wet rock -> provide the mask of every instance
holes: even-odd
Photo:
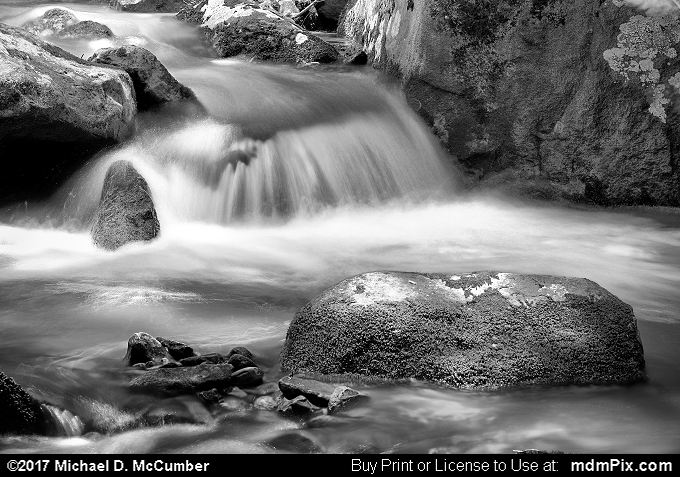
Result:
[[[200,2],[192,7],[187,7],[177,16],[186,21],[199,23],[204,34],[219,56],[228,57],[240,55],[263,61],[291,63],[307,63],[314,62],[327,63],[336,61],[338,56],[336,50],[330,45],[302,28],[290,19],[266,9],[259,8],[259,5],[253,2],[233,0]]]
[[[141,13],[175,13],[185,7],[188,1],[180,0],[109,0],[109,4],[114,8],[123,11]]]
[[[303,396],[316,405],[322,407],[327,407],[330,399],[335,389],[334,385],[317,381],[312,379],[305,378],[304,376],[288,376],[279,380],[279,387],[282,393],[286,398],[291,399],[299,396]]]
[[[162,363],[159,367],[165,369],[169,368],[174,368],[181,367],[181,364],[175,361],[170,361]]]
[[[669,56],[642,45],[652,42],[654,25],[631,21],[645,16],[631,5],[643,2],[575,0],[501,0],[492,2],[436,0],[387,2],[380,0],[363,0],[350,3],[339,27],[347,36],[362,45],[373,65],[399,76],[409,103],[430,125],[445,147],[487,187],[545,199],[566,199],[603,204],[680,204],[680,169],[668,167],[679,159],[676,137],[680,137],[680,116],[677,108],[678,92],[672,93],[671,79],[680,69],[680,58],[673,49]],[[618,51],[630,51],[631,70],[625,76],[612,69],[604,57]],[[639,61],[654,61],[655,80],[641,81],[647,73],[634,73]],[[666,93],[668,119],[662,121],[664,107],[653,102],[655,87]],[[636,35],[632,41],[618,45],[624,29]],[[678,11],[665,15],[671,26]],[[654,42],[668,43],[661,32]]]
[[[236,354],[239,354],[253,361],[255,360],[255,356],[254,355],[251,351],[244,347],[235,347],[230,350],[230,351],[226,357],[230,357]]]
[[[110,28],[98,22],[87,20],[89,21],[81,21],[68,26],[57,33],[56,36],[60,38],[93,39],[113,38],[114,35]]]
[[[22,28],[38,36],[50,36],[58,33],[65,29],[78,23],[78,19],[71,11],[61,8],[54,8],[46,11],[43,15],[24,24]]]
[[[6,169],[0,177],[0,199],[43,196],[48,195],[71,173],[98,151],[128,137],[133,130],[136,107],[132,82],[128,74],[123,71],[105,66],[91,64],[53,45],[44,42],[22,29],[0,24],[0,72],[0,157],[21,157],[22,161],[4,161]]]
[[[179,83],[156,57],[153,53],[141,47],[132,45],[125,45],[120,47],[99,49],[89,60],[94,63],[114,66],[125,70],[131,77],[135,88],[137,104],[140,110],[144,110],[167,103],[188,100],[196,101],[194,93],[188,88]]]
[[[256,398],[253,404],[256,409],[271,411],[276,410],[278,406],[278,400],[274,397],[267,395],[263,395],[265,396],[260,396]]]
[[[206,391],[202,391],[197,393],[197,397],[207,404],[213,404],[221,402],[222,398],[221,394],[219,393],[217,389],[213,388],[213,389]]]
[[[490,272],[456,275],[389,272],[373,272],[347,279],[325,291],[301,309],[290,325],[282,354],[282,368],[294,372],[312,372],[324,374],[351,374],[390,379],[413,378],[463,388],[494,389],[509,386],[535,384],[548,385],[629,384],[645,379],[643,352],[632,308],[598,285],[586,279]],[[302,394],[301,386],[290,388],[283,379],[282,392],[289,397],[293,391]]]
[[[2,419],[0,419],[0,435],[11,434],[45,434],[47,430],[47,424],[46,417],[39,402],[30,395],[10,377],[0,371],[0,411],[2,414]]]
[[[228,362],[230,364],[234,367],[235,370],[238,370],[249,367],[255,367],[257,366],[254,361],[247,357],[240,354],[234,354],[229,357]]]
[[[101,199],[92,225],[91,234],[94,242],[98,247],[110,250],[115,250],[130,242],[147,241],[154,239],[160,233],[160,227],[148,184],[144,179],[128,161],[121,160],[111,164],[105,178]]]
[[[197,356],[193,349],[185,343],[161,337],[155,338],[167,349],[170,356],[176,360],[180,360],[182,359]]]
[[[227,358],[223,355],[219,353],[207,353],[202,355],[193,356],[181,359],[180,362],[183,366],[195,366],[205,362],[209,363],[218,364],[227,362]]]
[[[150,370],[141,375],[136,377],[130,382],[129,387],[132,391],[145,392],[164,395],[192,394],[214,388],[221,389],[231,384],[232,368],[229,364],[215,364],[203,363],[197,366],[166,369],[158,369]]]
[[[305,425],[308,428],[314,429],[315,428],[320,428],[337,427],[346,425],[350,424],[352,420],[331,415],[319,415],[307,421]]]
[[[261,384],[263,379],[264,373],[260,368],[256,367],[247,367],[234,372],[232,376],[232,380],[233,384],[240,387],[245,388],[255,387]]]
[[[282,434],[268,441],[267,444],[268,445],[279,451],[298,453],[307,453],[307,454],[324,452],[323,448],[319,443],[314,440],[312,436],[305,433],[295,432],[287,432],[289,433]]]
[[[331,414],[339,411],[343,409],[348,409],[367,401],[369,399],[366,395],[346,386],[337,386],[331,395],[328,404],[328,410]]]
[[[277,411],[284,414],[306,414],[316,412],[321,410],[321,408],[315,405],[303,396],[298,396],[292,399],[282,398],[277,405]]]
[[[366,65],[368,62],[368,56],[364,50],[360,47],[355,44],[351,44],[347,46],[343,52],[342,57],[343,63],[351,65]]]
[[[168,362],[172,361],[172,357],[162,343],[147,333],[143,332],[139,332],[132,335],[129,339],[125,360],[130,367],[140,363],[145,363],[146,368],[149,364],[153,366],[165,364],[164,359]]]

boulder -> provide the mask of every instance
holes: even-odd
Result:
[[[160,368],[147,371],[136,377],[130,382],[129,387],[132,391],[154,393],[152,394],[169,395],[190,394],[210,390],[214,388],[221,389],[227,386],[231,383],[232,372],[233,368],[227,364],[215,364],[204,363],[191,367],[181,367],[166,369]]]
[[[519,193],[605,204],[680,204],[680,169],[674,166],[680,159],[680,150],[676,138],[680,136],[680,57],[676,53],[680,32],[680,11],[676,8],[662,16],[645,16],[644,11],[625,6],[644,2],[576,0],[454,0],[352,0],[338,28],[360,45],[373,65],[398,75],[410,104],[431,126],[434,133],[470,174],[471,181],[481,177],[483,185],[503,187]]]
[[[228,57],[243,55],[249,58],[264,61],[295,63],[307,63],[314,62],[327,63],[337,61],[338,54],[332,46],[303,29],[290,19],[266,9],[261,9],[256,2],[233,0],[208,0],[186,8],[178,16],[186,21],[200,23],[202,31],[219,56]]]
[[[80,166],[99,150],[125,138],[133,131],[136,106],[132,81],[129,75],[121,70],[102,65],[93,65],[37,38],[24,30],[0,24],[0,117],[0,157],[21,157],[21,161],[3,161],[7,168],[0,182],[0,200],[14,196],[15,201],[32,193],[41,196],[49,195],[62,179]]]
[[[54,35],[69,27],[78,23],[78,19],[71,11],[61,8],[54,8],[47,11],[41,16],[26,23],[22,26],[24,29],[37,36],[49,36]]]
[[[132,79],[135,89],[138,108],[144,110],[166,103],[185,100],[195,100],[195,95],[190,89],[182,85],[172,76],[161,62],[149,51],[141,47],[132,45],[125,45],[120,47],[100,49],[88,60],[95,63],[114,66],[125,70]]]
[[[93,39],[113,38],[114,35],[110,28],[98,22],[86,20],[88,21],[81,21],[66,27],[56,33],[57,38]]]
[[[288,371],[351,375],[395,379],[413,378],[462,388],[489,389],[531,384],[552,385],[631,384],[645,379],[643,350],[632,308],[595,283],[586,279],[488,272],[456,275],[390,272],[373,272],[347,279],[321,293],[297,313],[289,328],[282,353],[282,368]]]
[[[146,333],[142,332],[138,332],[129,337],[127,351],[124,359],[130,367],[140,363],[153,363],[150,365],[160,365],[174,358],[168,353],[168,349],[158,340]]]
[[[110,167],[106,175],[99,205],[92,226],[91,233],[94,243],[99,247],[109,250],[115,250],[128,243],[132,242],[152,240],[159,234],[160,228],[150,191],[147,183],[128,161],[115,161]]]
[[[246,367],[234,372],[232,376],[232,384],[244,388],[256,387],[262,384],[264,373],[259,367]]]
[[[166,348],[168,352],[171,357],[178,361],[182,359],[197,356],[193,349],[185,343],[161,337],[156,337],[157,341]]]
[[[140,13],[175,13],[184,8],[189,0],[108,0],[111,7],[122,11]]]
[[[44,434],[47,430],[47,420],[40,403],[32,397],[10,377],[0,371],[0,412],[2,412],[2,419],[0,419],[0,435],[11,434]]]
[[[188,357],[186,358],[180,359],[180,363],[184,366],[195,366],[205,362],[214,364],[218,364],[226,362],[227,358],[223,355],[218,353],[207,353],[207,354]]]
[[[335,389],[335,385],[321,382],[302,376],[287,376],[279,380],[279,388],[285,398],[292,399],[302,395],[315,405],[322,407],[327,407],[330,399]]]

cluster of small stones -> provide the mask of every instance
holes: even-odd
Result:
[[[279,412],[284,415],[313,417],[317,414],[331,414],[348,409],[367,400],[367,396],[347,386],[324,383],[302,374],[283,377],[277,382],[265,382],[263,370],[256,364],[254,354],[245,347],[235,347],[226,355],[218,353],[199,354],[186,343],[162,337],[154,337],[144,332],[138,332],[130,337],[125,358],[128,365],[144,372],[132,378],[129,385],[132,391],[164,395],[194,394],[208,406],[216,405],[227,410],[243,409],[244,401],[251,404],[255,409]]]

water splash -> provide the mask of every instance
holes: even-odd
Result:
[[[76,416],[67,410],[59,408],[46,404],[42,404],[41,406],[47,415],[51,418],[51,422],[54,426],[57,434],[61,436],[73,437],[82,435],[84,429],[84,425],[80,418]]]

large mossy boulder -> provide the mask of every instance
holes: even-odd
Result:
[[[391,379],[413,378],[463,388],[495,389],[503,387],[536,384],[549,385],[630,384],[645,379],[643,350],[632,308],[595,283],[586,279],[485,272],[456,275],[388,272],[373,272],[347,279],[323,292],[300,310],[290,325],[282,353],[282,367],[285,371],[359,375]]]
[[[132,81],[127,73],[119,69],[89,63],[39,39],[25,30],[0,24],[0,155],[5,169],[0,180],[0,201],[11,199],[22,200],[32,192],[36,194],[49,194],[63,178],[76,169],[100,149],[125,138],[134,130],[134,119],[137,112]]]
[[[114,250],[130,242],[146,241],[154,239],[160,233],[160,227],[150,190],[146,181],[129,162],[120,160],[113,163],[107,172],[104,183],[100,202],[92,225],[91,234],[94,242],[98,247],[110,250]]]
[[[44,434],[47,430],[47,420],[40,403],[31,396],[10,377],[0,371],[0,412],[3,416],[0,420],[0,435],[11,434]]]
[[[125,45],[120,47],[100,49],[88,60],[98,64],[110,65],[121,68],[127,72],[132,79],[135,89],[138,108],[143,110],[166,103],[196,99],[194,93],[187,87],[178,82],[169,72],[153,53],[141,47],[132,45]]]
[[[123,11],[141,13],[176,13],[186,6],[192,0],[109,0],[110,7]]]
[[[652,6],[653,2],[625,2],[613,0],[352,0],[339,28],[367,53],[370,64],[398,75],[410,104],[430,125],[443,144],[483,183],[546,196],[605,204],[680,204],[680,145],[680,55],[680,10],[669,1],[665,12],[657,8],[653,17],[628,5],[635,4]]]
[[[262,61],[290,63],[308,63],[312,62],[329,63],[337,60],[339,54],[332,46],[299,26],[291,19],[267,9],[260,8],[257,2],[246,0],[205,0],[188,7],[180,12],[178,16],[183,20],[199,24],[207,39],[220,57],[230,57],[242,55]]]

